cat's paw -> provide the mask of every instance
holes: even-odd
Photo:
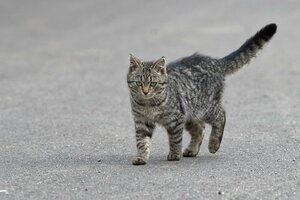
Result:
[[[179,161],[181,158],[181,153],[169,153],[168,157],[167,158],[168,161]]]
[[[183,157],[193,157],[197,156],[197,155],[199,151],[197,150],[192,150],[188,148],[186,148],[183,153]]]
[[[217,152],[220,146],[220,144],[219,140],[210,140],[209,143],[208,148],[210,153],[214,153],[213,154]]]
[[[136,157],[132,160],[132,164],[135,165],[145,165],[147,163],[145,158],[140,157]]]

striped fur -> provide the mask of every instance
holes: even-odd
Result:
[[[228,55],[222,59],[226,66],[223,73],[228,74],[232,74],[246,64],[250,62],[251,58],[253,58],[256,56],[257,52],[263,48],[264,44],[268,42],[272,37],[275,33],[277,28],[276,24],[269,24],[256,33],[254,36],[249,39],[237,50]]]
[[[169,153],[167,159],[170,161],[178,161],[182,156],[189,157],[194,157],[198,154],[204,135],[203,131],[206,123],[212,125],[208,148],[211,153],[216,153],[220,146],[226,121],[225,111],[222,106],[221,102],[224,86],[225,76],[233,73],[249,62],[263,46],[276,33],[276,24],[270,24],[265,27],[248,40],[236,51],[221,59],[216,59],[196,53],[192,55],[173,62],[167,65],[164,57],[152,62],[144,62],[131,55],[129,71],[127,75],[127,80],[130,91],[130,95],[133,117],[134,115],[137,150],[137,154],[131,163],[138,165],[146,164],[150,154],[150,140],[155,128],[155,124],[159,124],[166,128],[169,138]],[[190,133],[191,138],[189,146],[182,152],[182,135],[184,128]]]

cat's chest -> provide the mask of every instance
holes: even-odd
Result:
[[[142,107],[139,109],[141,114],[146,118],[150,120],[155,122],[159,122],[161,119],[163,115],[164,117],[165,112],[163,108],[161,107],[156,107],[148,106],[150,107],[144,106],[146,107]]]

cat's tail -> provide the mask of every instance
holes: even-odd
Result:
[[[269,24],[264,27],[253,36],[246,41],[240,48],[228,55],[221,59],[222,62],[223,60],[224,65],[222,70],[225,75],[233,74],[235,72],[243,66],[248,63],[249,63],[252,58],[256,56],[257,52],[262,49],[265,44],[269,41],[276,32],[277,28],[277,24]]]

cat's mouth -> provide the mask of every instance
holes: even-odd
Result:
[[[141,95],[143,99],[149,99],[153,98],[153,95],[151,94],[146,94],[148,95],[143,94]]]
[[[149,90],[147,91],[142,90],[140,93],[140,96],[145,99],[149,99],[153,97],[153,93],[150,91]]]

